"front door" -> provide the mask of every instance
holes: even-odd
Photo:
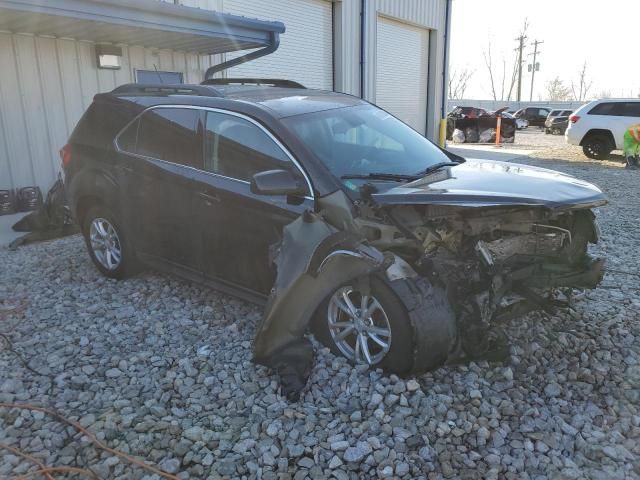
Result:
[[[313,208],[310,197],[290,199],[283,195],[270,196],[253,194],[250,190],[250,180],[254,173],[274,169],[288,169],[298,176],[303,176],[285,151],[261,126],[242,116],[216,111],[207,111],[204,131],[205,151],[203,171],[196,173],[194,190],[197,204],[195,208],[201,244],[202,265],[204,276],[220,279],[262,293],[268,293],[274,281],[274,270],[269,260],[269,248],[281,238],[282,228],[301,215],[306,208]]]
[[[193,211],[194,199],[194,169],[202,166],[202,133],[201,110],[184,108],[159,107],[147,111],[118,138],[120,153],[119,166],[124,178],[122,184],[127,196],[127,203],[124,207],[125,218],[136,249],[141,255],[147,255],[198,271],[197,241],[194,229],[196,218]]]

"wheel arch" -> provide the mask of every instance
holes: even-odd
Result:
[[[611,148],[614,149],[616,148],[616,144],[615,140],[611,131],[607,129],[590,129],[583,137],[579,145],[584,146],[586,142],[590,137],[597,136],[602,136],[608,139]]]
[[[116,214],[120,214],[120,198],[118,185],[113,177],[106,171],[95,169],[88,169],[77,174],[69,188],[70,194],[70,204],[74,218],[81,227],[84,222],[84,218],[91,207],[98,205],[104,205]]]

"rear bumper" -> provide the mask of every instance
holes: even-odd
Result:
[[[582,138],[582,134],[575,129],[576,128],[572,128],[568,127],[565,133],[565,140],[567,144],[575,145],[579,146],[581,142]]]

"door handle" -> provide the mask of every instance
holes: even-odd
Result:
[[[198,192],[198,196],[203,199],[206,205],[209,206],[213,205],[214,202],[220,202],[220,199],[216,194],[207,192]]]

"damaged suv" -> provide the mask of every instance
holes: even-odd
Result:
[[[592,208],[606,204],[606,198],[596,186],[551,170],[494,161],[466,160],[442,149],[388,113],[354,96],[303,88],[288,81],[271,81],[272,85],[234,85],[232,80],[211,80],[200,85],[126,85],[96,97],[62,151],[70,207],[82,229],[91,258],[103,275],[120,279],[143,263],[266,305],[254,342],[254,360],[277,370],[287,393],[294,399],[304,385],[313,361],[313,346],[305,335],[309,330],[328,347],[351,360],[401,374],[415,373],[435,368],[452,358],[470,357],[487,348],[493,327],[511,317],[546,306],[545,292],[556,287],[594,288],[602,278],[603,262],[587,255],[587,245],[599,241]]]

